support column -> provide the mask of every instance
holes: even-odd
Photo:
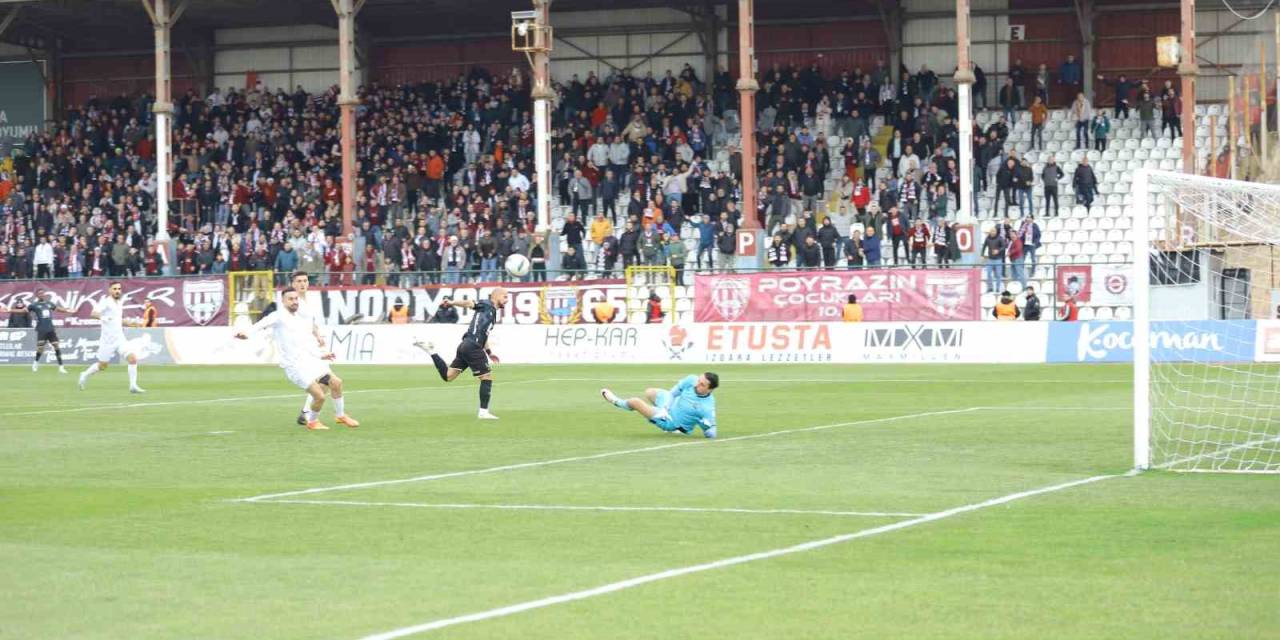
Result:
[[[556,239],[559,235],[550,233],[552,189],[552,171],[550,129],[551,112],[556,95],[551,85],[550,70],[550,52],[553,42],[545,42],[539,49],[531,53],[533,84],[531,91],[534,110],[534,168],[537,181],[537,228],[546,229],[549,238]],[[538,33],[551,33],[545,29],[550,26],[549,11],[551,0],[534,0]],[[556,255],[558,260],[559,251],[552,251]]]
[[[1096,72],[1094,49],[1095,40],[1093,27],[1094,21],[1094,5],[1093,0],[1077,0],[1075,5],[1082,42],[1082,66],[1083,90],[1087,99],[1092,103],[1097,100],[1094,91],[1094,83]]]
[[[342,233],[344,240],[351,235],[357,199],[357,189],[356,108],[360,102],[356,92],[355,71],[356,63],[355,40],[355,21],[358,9],[354,0],[332,0],[338,19],[339,43],[339,91],[338,103],[340,110],[342,202]]]
[[[739,0],[738,30],[739,34],[739,77],[737,88],[740,94],[740,104],[742,172],[742,230],[756,230],[761,228],[758,209],[758,193],[756,169],[756,147],[755,132],[756,122],[755,93],[760,89],[755,77],[754,34],[754,17],[753,0]]]
[[[170,39],[172,27],[187,7],[187,0],[183,1],[171,12],[169,0],[141,0],[152,22],[154,33],[156,72],[155,83],[155,101],[152,108],[155,121],[156,155],[156,181],[157,241],[167,243],[170,239],[168,232],[170,199],[171,195],[171,139],[172,119],[174,111],[171,92],[171,54]]]
[[[1195,134],[1196,123],[1195,114],[1196,97],[1195,80],[1199,68],[1196,62],[1195,27],[1195,0],[1181,0],[1181,24],[1180,61],[1177,72],[1181,78],[1181,93],[1182,109],[1181,122],[1184,143],[1182,148],[1183,172],[1194,174],[1196,161]]]
[[[957,204],[957,219],[967,221],[975,215],[974,200],[973,121],[971,92],[975,79],[970,58],[970,33],[969,29],[970,7],[969,0],[956,0],[957,70],[955,76],[958,98],[959,122],[958,126],[960,186],[960,200]]]

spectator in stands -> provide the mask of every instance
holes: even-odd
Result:
[[[956,237],[954,228],[949,224],[944,221],[935,227],[932,233],[934,254],[936,263],[938,267],[945,267],[949,265],[952,260],[951,255],[952,244],[955,244],[958,250],[958,241]]]
[[[916,219],[909,233],[910,261],[912,268],[925,268],[927,265],[927,254],[930,243],[930,232],[928,227],[923,219]]]
[[[1034,215],[1034,201],[1032,194],[1034,183],[1034,173],[1030,163],[1025,158],[1015,167],[1013,186],[1016,193],[1019,209],[1021,215]]]
[[[1104,110],[1099,110],[1095,114],[1091,127],[1094,138],[1094,148],[1098,151],[1105,151],[1107,148],[1108,136],[1111,128],[1111,124]]]
[[[1170,80],[1166,80],[1160,96],[1162,116],[1162,133],[1168,128],[1172,141],[1182,135],[1181,119],[1182,107],[1181,101],[1176,90]]]
[[[1087,148],[1089,144],[1089,126],[1093,117],[1093,108],[1082,92],[1078,92],[1071,108],[1071,113],[1075,123],[1076,144],[1074,148],[1078,149]]]
[[[863,311],[861,305],[857,302],[857,298],[855,294],[849,294],[847,301],[842,310],[842,322],[861,322],[863,319]]]
[[[1077,201],[1085,206],[1086,210],[1090,210],[1097,187],[1097,180],[1092,167],[1087,156],[1083,156],[1074,173],[1073,178],[1073,186],[1075,190]]]
[[[717,232],[717,244],[720,254],[719,260],[721,267],[721,272],[731,272],[734,268],[736,261],[737,235],[737,225],[729,219],[727,214],[723,214]]]
[[[1035,84],[1035,93],[1041,100],[1047,104],[1049,100],[1049,93],[1048,89],[1050,82],[1050,75],[1045,64],[1039,64],[1034,80]]]
[[[277,274],[277,279],[281,285],[286,284],[285,279],[297,269],[298,265],[298,255],[293,249],[292,243],[286,241],[281,250],[276,256],[274,263],[274,269]]]
[[[974,75],[973,92],[974,109],[981,110],[985,110],[987,106],[986,92],[987,90],[987,78],[985,72],[980,66],[973,62],[969,64]]]
[[[1066,60],[1060,65],[1059,72],[1059,83],[1066,86],[1071,94],[1075,94],[1081,92],[1083,79],[1083,73],[1081,63],[1075,59],[1074,55],[1067,55]]]
[[[983,244],[983,252],[987,281],[986,293],[995,293],[1003,288],[1004,262],[1007,244],[1004,238],[997,234],[997,228],[994,226],[989,229]]]
[[[32,258],[36,278],[50,278],[53,276],[54,254],[53,246],[49,236],[45,235],[40,237],[39,243],[36,247]]]
[[[775,269],[781,269],[785,268],[790,264],[791,256],[791,247],[790,243],[784,241],[782,233],[776,233],[772,236],[771,243],[766,251],[766,262]]]
[[[1021,59],[1019,57],[1010,67],[1008,71],[1008,77],[1011,80],[1017,94],[1019,108],[1027,104],[1025,96],[1026,81],[1025,68]]]
[[[1033,286],[1028,285],[1025,289],[1025,303],[1023,313],[1024,320],[1029,321],[1040,321],[1042,314],[1042,309],[1040,301],[1036,294]]]
[[[592,183],[585,175],[581,169],[576,169],[569,184],[569,188],[573,201],[574,212],[580,217],[585,218],[589,217],[594,205],[594,193]]]
[[[865,262],[868,267],[877,267],[881,265],[882,259],[882,248],[881,239],[876,227],[869,225],[865,227],[865,234],[862,239],[862,251],[865,258]]]
[[[1024,254],[1026,259],[1030,264],[1029,277],[1035,279],[1035,272],[1038,265],[1037,252],[1041,245],[1041,231],[1033,216],[1027,216],[1021,221],[1017,234],[1021,240]],[[1026,283],[1025,277],[1021,282]]]
[[[1100,82],[1112,85],[1115,93],[1114,102],[1114,119],[1129,118],[1130,105],[1130,98],[1134,88],[1134,84],[1128,80],[1125,74],[1121,74],[1113,81],[1108,81],[1103,74],[1098,74],[1096,79]]]
[[[1049,155],[1043,168],[1041,176],[1044,192],[1045,216],[1059,216],[1059,198],[1058,194],[1059,186],[1064,177],[1063,173],[1054,156]],[[1052,203],[1052,213],[1050,213],[1050,203]]]
[[[827,269],[834,268],[839,258],[840,251],[841,237],[832,217],[826,216],[817,231],[816,240],[821,249],[822,257],[822,265]]]
[[[665,313],[662,308],[661,300],[655,291],[651,290],[646,303],[646,311],[645,313],[646,323],[660,323],[665,315]]]
[[[1012,78],[1006,78],[1004,85],[1001,87],[998,98],[1001,109],[1004,116],[1011,123],[1016,123],[1016,112],[1019,107],[1018,93],[1015,86]]]
[[[577,247],[573,245],[569,245],[565,250],[564,254],[561,258],[561,269],[568,275],[569,279],[582,279],[585,277],[587,268],[584,257],[578,252]]]
[[[860,225],[855,224],[850,227],[850,236],[846,238],[840,243],[842,252],[845,256],[847,269],[856,269],[861,268],[865,261],[865,255],[863,247],[863,239]]]
[[[909,259],[907,239],[909,231],[909,219],[906,213],[895,204],[889,211],[886,221],[889,236],[891,241],[894,266],[900,264],[899,254]]]
[[[1006,257],[1011,271],[1010,276],[1011,280],[1016,281],[1025,286],[1026,278],[1024,266],[1025,262],[1024,246],[1021,235],[1011,232],[1009,221],[1005,222],[1000,233],[1007,240]]]
[[[683,241],[677,233],[667,237],[664,253],[667,264],[675,269],[675,284],[683,286],[684,282],[683,279],[684,269],[687,257],[687,249]]]
[[[1019,170],[1016,159],[1009,157],[1002,165],[996,175],[996,191],[993,215],[999,218],[1001,201],[1005,206],[1005,212],[1007,216],[1014,203],[1017,176]]]
[[[1030,111],[1032,125],[1031,132],[1031,148],[1034,149],[1044,150],[1044,145],[1043,130],[1049,114],[1048,110],[1043,100],[1042,101],[1038,95],[1033,97],[1033,102],[1029,109]],[[1037,147],[1037,140],[1039,144]]]
[[[1140,123],[1139,138],[1146,138],[1149,134],[1152,138],[1156,138],[1161,134],[1157,134],[1154,123],[1155,121],[1156,112],[1159,107],[1149,91],[1142,91],[1138,100],[1137,109]]]
[[[798,266],[807,269],[819,269],[822,265],[822,251],[818,244],[815,235],[806,235],[797,253],[797,258]]]
[[[1067,321],[1074,322],[1078,320],[1079,310],[1077,302],[1074,296],[1068,296],[1063,302],[1058,311],[1058,319],[1062,321]]]
[[[1013,295],[1008,291],[1004,291],[1000,294],[1000,298],[992,311],[992,316],[1001,321],[1012,321],[1021,317],[1021,312],[1014,301]]]
[[[453,301],[450,296],[443,296],[437,310],[428,323],[455,324],[459,321],[459,314],[456,307],[451,304],[442,304]]]

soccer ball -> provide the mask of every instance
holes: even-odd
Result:
[[[528,274],[531,268],[530,260],[525,256],[521,254],[512,254],[505,260],[505,268],[511,275],[518,278],[523,277]]]

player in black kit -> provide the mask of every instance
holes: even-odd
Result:
[[[52,345],[59,367],[59,372],[63,374],[67,373],[63,363],[59,339],[57,335],[53,321],[55,312],[66,313],[70,314],[75,312],[63,307],[52,301],[52,294],[46,290],[37,290],[36,295],[37,300],[31,303],[27,308],[31,318],[35,321],[37,342],[35,357],[32,364],[32,372],[38,371],[39,363],[47,345]]]
[[[488,300],[474,302],[466,300],[441,303],[475,310],[467,330],[458,346],[454,360],[449,366],[435,351],[434,345],[418,340],[413,345],[429,353],[442,380],[450,382],[457,378],[464,370],[470,368],[474,376],[480,380],[479,397],[480,407],[478,413],[478,419],[495,420],[499,418],[488,411],[493,381],[490,361],[498,362],[488,348],[489,335],[498,317],[499,311],[506,303],[509,294],[504,288],[498,287],[491,292]]]

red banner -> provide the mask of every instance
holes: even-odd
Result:
[[[93,279],[0,281],[0,305],[11,307],[18,301],[29,304],[35,299],[35,292],[40,289],[49,290],[53,295],[53,301],[61,306],[75,311],[73,315],[55,314],[55,325],[71,327],[98,326],[99,321],[90,317],[99,302],[108,296],[107,289],[110,284],[119,281],[122,285],[126,317],[141,317],[146,302],[151,300],[158,312],[159,326],[195,326],[228,324],[227,305],[228,294],[226,277],[202,277],[189,279],[169,278],[125,279],[117,280],[101,278]]]
[[[981,315],[981,270],[973,268],[950,269],[878,269],[835,271],[780,271],[743,275],[696,275],[695,318],[696,322],[762,322],[839,321],[849,295],[856,295],[867,321],[914,321],[979,320]]]
[[[1056,270],[1056,284],[1055,289],[1059,300],[1065,300],[1073,297],[1078,303],[1087,303],[1091,301],[1092,293],[1092,265],[1072,265],[1070,266],[1059,266]]]

